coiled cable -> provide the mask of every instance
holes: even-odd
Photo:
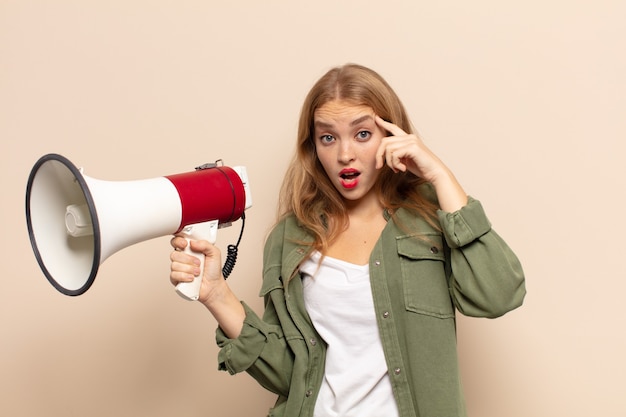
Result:
[[[224,265],[222,269],[222,273],[225,280],[229,277],[235,265],[237,258],[238,251],[238,247],[241,241],[244,229],[245,223],[245,213],[242,213],[241,217],[242,223],[239,237],[237,241],[236,245],[228,244],[227,251],[227,256]]]

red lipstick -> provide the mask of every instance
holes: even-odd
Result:
[[[357,186],[359,181],[358,177],[359,177],[360,173],[358,170],[351,168],[345,168],[340,171],[339,175],[341,179],[340,181],[342,186],[347,189],[351,189]]]

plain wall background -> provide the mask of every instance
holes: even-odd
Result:
[[[494,226],[520,256],[526,271],[528,294],[524,307],[496,320],[458,318],[459,349],[471,417],[626,416],[626,336],[622,299],[626,289],[623,252],[624,141],[626,137],[626,5],[619,1],[348,1],[253,1],[224,2],[195,0],[79,1],[0,0],[0,115],[2,214],[0,317],[0,415],[16,417],[125,416],[264,416],[274,399],[245,374],[233,377],[216,370],[215,322],[201,306],[180,300],[169,283],[169,236],[143,242],[115,254],[103,264],[92,290],[77,298],[67,297],[55,291],[40,271],[30,247],[24,212],[25,187],[30,170],[40,155],[62,153],[92,177],[108,180],[133,180],[185,172],[199,164],[221,158],[229,165],[247,165],[254,198],[236,268],[229,281],[239,295],[261,312],[259,290],[262,242],[274,219],[278,189],[293,148],[299,106],[312,83],[331,66],[358,61],[379,71],[399,93],[421,135],[457,175],[468,192],[482,201]],[[217,235],[223,250],[238,235],[239,223]]]

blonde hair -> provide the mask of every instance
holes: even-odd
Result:
[[[382,77],[371,69],[355,64],[348,64],[331,69],[316,82],[306,97],[301,110],[297,135],[297,146],[295,154],[284,179],[279,198],[279,220],[293,214],[302,226],[314,237],[313,248],[323,253],[333,241],[349,224],[343,199],[330,181],[317,157],[313,135],[314,129],[314,113],[319,107],[333,100],[341,100],[360,105],[368,105],[380,117],[398,126],[408,133],[415,133],[403,105],[394,91]],[[420,193],[418,188],[424,181],[410,173],[395,173],[385,165],[381,170],[375,186],[382,204],[392,215],[399,208],[408,208],[436,227],[435,217],[436,205]]]

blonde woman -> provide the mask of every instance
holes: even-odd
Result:
[[[480,203],[467,195],[451,171],[414,132],[403,105],[391,87],[375,71],[351,63],[328,71],[313,87],[306,98],[300,116],[296,153],[281,188],[279,218],[265,244],[262,293],[266,300],[262,317],[237,298],[221,275],[221,252],[206,241],[191,241],[191,248],[207,256],[200,300],[218,321],[219,366],[232,374],[245,371],[278,397],[269,416],[450,417],[466,415],[456,352],[455,311],[474,317],[498,317],[521,305],[525,294],[524,275],[517,257],[491,227]],[[190,281],[199,271],[196,259],[180,251],[188,244],[181,236],[172,239],[171,283]]]

